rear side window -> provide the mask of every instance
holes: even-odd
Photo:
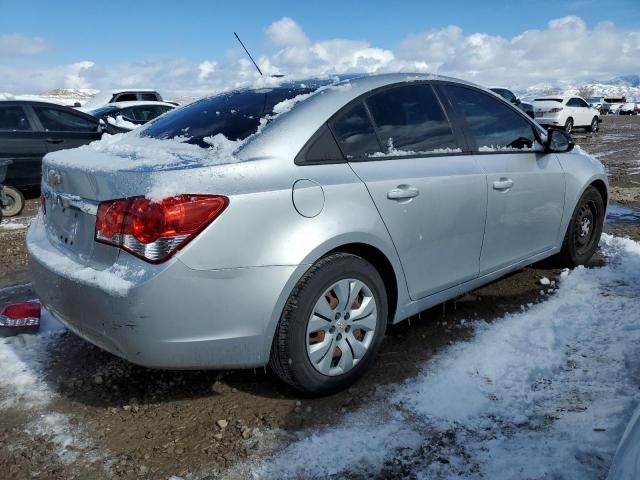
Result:
[[[137,101],[137,95],[134,93],[123,93],[125,94],[120,94],[116,95],[113,101],[121,102],[130,101]],[[154,98],[151,100],[155,100],[155,96]]]
[[[408,155],[438,153],[457,149],[452,129],[430,85],[410,85],[385,90],[369,97],[366,101],[375,123],[380,140],[383,144],[383,155]]]
[[[532,148],[535,138],[533,129],[529,122],[511,107],[488,95],[470,88],[449,85],[445,87],[447,94],[458,110],[464,117],[475,138],[478,151],[511,150],[527,150]]]
[[[141,100],[146,101],[160,101],[157,94],[153,93],[142,93],[141,95],[140,93]]]
[[[77,114],[72,111],[68,111],[61,109],[45,107],[33,107],[45,130],[50,131],[70,131],[81,132],[96,131],[97,124]]]
[[[368,115],[362,103],[358,102],[343,112],[331,123],[331,127],[343,153],[348,158],[368,157],[374,154],[380,152],[381,148]]]
[[[21,106],[8,106],[6,107],[0,107],[0,130],[9,131],[27,131],[32,129],[25,112]]]

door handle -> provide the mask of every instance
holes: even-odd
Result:
[[[410,185],[406,185],[398,185],[398,187],[390,190],[387,193],[387,198],[393,200],[404,200],[413,198],[419,195],[419,190],[415,187]]]
[[[46,141],[47,143],[56,144],[62,143],[64,140],[65,139],[57,138],[47,138]]]
[[[513,180],[506,178],[502,178],[499,180],[494,182],[493,185],[493,189],[503,191],[503,190],[507,190],[513,186]]]

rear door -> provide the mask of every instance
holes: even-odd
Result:
[[[12,164],[8,167],[6,179],[3,183],[17,187],[30,187],[40,185],[41,163],[43,156],[47,153],[45,139],[45,133],[39,130],[34,119],[30,116],[29,107],[25,107],[19,104],[0,105],[0,159],[12,159]]]
[[[484,274],[515,263],[552,248],[558,244],[565,194],[565,175],[555,154],[544,153],[538,142],[533,124],[523,114],[492,96],[475,88],[458,85],[449,84],[441,86],[465,128],[470,142],[476,153],[475,158],[480,168],[486,173],[488,197],[487,219],[479,273]]]
[[[454,131],[432,87],[427,83],[413,83],[392,86],[376,92],[352,104],[332,119],[330,126],[352,168],[365,184],[392,238],[403,266],[411,298],[418,299],[477,277],[486,211],[486,179],[474,157],[464,154],[463,138]]]
[[[48,152],[77,147],[101,138],[102,134],[99,127],[99,121],[96,119],[67,108],[54,106],[38,106],[34,105],[33,109],[43,129],[46,133],[45,139]]]

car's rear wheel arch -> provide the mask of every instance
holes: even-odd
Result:
[[[343,253],[349,253],[360,257],[369,262],[379,273],[384,283],[387,295],[388,303],[388,323],[393,323],[397,307],[398,297],[398,283],[395,271],[391,263],[385,254],[374,246],[363,243],[349,243],[336,248],[326,254],[325,256],[340,252]]]

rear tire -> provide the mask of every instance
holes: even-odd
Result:
[[[564,127],[565,132],[569,134],[571,134],[573,130],[574,122],[573,124],[573,120],[570,116],[566,121]]]
[[[4,190],[6,198],[7,198],[8,204],[2,208],[2,212],[4,216],[9,217],[17,216],[21,213],[24,208],[25,204],[25,200],[23,194],[18,190],[12,187],[4,186]]]
[[[355,382],[370,367],[382,340],[387,325],[388,311],[387,294],[380,274],[370,263],[358,256],[346,253],[335,253],[321,259],[306,272],[296,285],[285,306],[273,341],[270,359],[270,367],[284,382],[305,393],[316,395],[326,395],[346,388]]]
[[[598,131],[599,129],[599,120],[597,116],[594,116],[594,117],[591,122],[589,129],[589,131],[594,133]]]
[[[603,199],[599,191],[594,186],[589,186],[582,195],[571,218],[560,253],[555,257],[553,263],[562,268],[566,267],[571,268],[586,264],[594,254],[599,242],[602,231],[605,215],[605,208]]]

